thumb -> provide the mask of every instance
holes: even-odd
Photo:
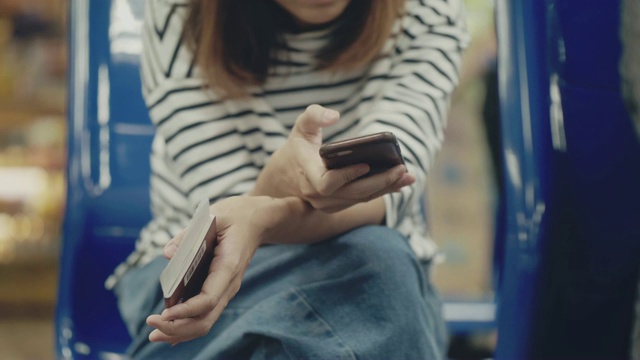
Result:
[[[308,139],[314,139],[321,134],[321,128],[335,124],[339,119],[339,114],[337,111],[320,106],[320,105],[315,104],[307,107],[306,109],[297,119],[292,132],[293,133]]]
[[[184,237],[187,229],[183,229],[185,230],[180,231],[176,236],[165,245],[163,249],[163,256],[169,260],[174,256]]]

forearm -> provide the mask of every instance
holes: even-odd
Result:
[[[294,197],[273,199],[272,203],[263,209],[259,209],[267,218],[269,230],[262,241],[264,243],[311,243],[324,240],[361,226],[381,224],[384,220],[385,212],[384,199],[380,197],[365,203],[360,203],[341,211],[333,213],[328,213],[315,209],[301,199]]]

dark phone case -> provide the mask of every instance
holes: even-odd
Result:
[[[364,176],[368,176],[385,171],[397,165],[404,163],[397,140],[394,134],[389,132],[384,132],[326,144],[320,148],[320,155],[324,162],[327,169],[335,169],[357,164],[364,163],[369,164],[371,171]]]
[[[180,284],[172,295],[168,298],[164,298],[165,309],[185,301],[199,294],[206,279],[209,272],[209,268],[214,256],[214,249],[217,244],[217,232],[216,221],[214,218],[203,240],[204,246],[201,245],[199,252],[191,259],[190,268],[185,277],[181,279]]]

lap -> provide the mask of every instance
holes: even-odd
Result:
[[[155,358],[165,356],[257,358],[277,358],[276,354],[297,358],[350,358],[364,356],[371,358],[408,358],[419,353],[426,354],[431,358],[441,358],[444,345],[443,329],[438,300],[428,279],[404,238],[397,232],[384,227],[370,226],[357,229],[333,239],[310,245],[269,245],[258,249],[245,275],[242,287],[208,335],[200,339],[174,347],[146,343],[144,339],[150,330],[144,323],[128,325],[138,339],[139,354]],[[133,295],[136,299],[128,300],[127,287],[139,290],[140,283],[157,278],[166,260],[157,260],[124,278],[119,294],[123,317],[128,313],[148,313],[162,311],[161,296],[159,290],[148,290],[145,294]],[[127,311],[126,307],[137,307],[139,310]]]

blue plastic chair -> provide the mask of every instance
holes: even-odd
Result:
[[[506,170],[506,215],[505,262],[499,291],[498,328],[500,333],[496,355],[498,359],[559,358],[628,358],[633,301],[637,282],[640,250],[640,148],[621,99],[618,70],[621,48],[619,37],[619,0],[565,0],[515,1],[500,0],[497,5],[497,11],[504,161]]]
[[[153,129],[141,96],[139,74],[140,33],[143,10],[143,0],[123,0],[101,1],[71,0],[70,5],[70,65],[68,115],[68,190],[63,232],[63,245],[60,263],[59,288],[55,318],[56,334],[56,358],[105,358],[123,352],[130,339],[116,308],[114,295],[103,287],[104,282],[114,267],[132,251],[134,242],[141,228],[150,218],[148,186],[149,178],[149,155]]]

